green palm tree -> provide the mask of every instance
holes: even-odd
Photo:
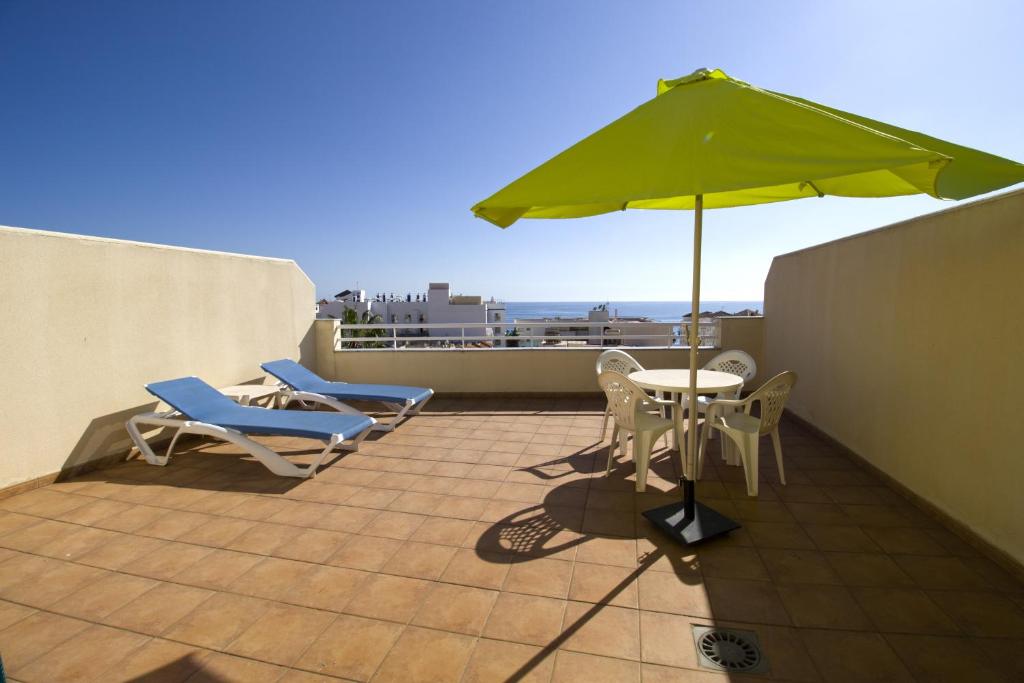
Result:
[[[365,311],[361,314],[357,313],[355,309],[346,308],[340,321],[348,326],[357,324],[367,326],[383,323],[382,316]],[[377,338],[385,336],[385,330],[381,328],[368,328],[362,329],[344,329],[340,331],[343,338]],[[342,341],[342,348],[378,348],[384,345],[380,341],[352,341],[348,342]]]

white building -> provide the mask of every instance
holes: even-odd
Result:
[[[335,295],[334,300],[330,301],[323,299],[316,304],[316,318],[338,319],[342,317],[346,308],[354,309],[360,315],[368,310],[370,302],[366,301],[365,290],[345,290]]]
[[[336,295],[334,301],[320,301],[317,306],[317,317],[340,319],[344,314],[345,309],[354,309],[358,315],[368,312],[371,316],[379,315],[383,323],[408,324],[412,326],[398,330],[398,336],[419,336],[422,332],[414,324],[463,323],[490,323],[503,324],[506,320],[505,304],[494,300],[486,301],[480,296],[451,295],[450,283],[430,283],[426,295],[406,295],[406,299],[387,297],[387,300],[367,299],[363,290],[346,290]],[[431,336],[462,336],[461,327],[430,329]],[[488,332],[487,328],[466,328],[465,336],[485,336]]]
[[[515,327],[521,336],[535,336],[558,337],[544,342],[537,339],[520,341],[519,346],[539,346],[543,344],[572,343],[574,338],[583,337],[598,337],[605,336],[603,340],[599,338],[582,339],[577,342],[589,345],[664,346],[671,342],[674,324],[653,321],[643,317],[612,317],[605,306],[599,306],[588,312],[587,318],[555,318],[515,319]],[[557,327],[550,324],[558,323]]]

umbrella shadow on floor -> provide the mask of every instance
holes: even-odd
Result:
[[[678,545],[663,535],[640,515],[640,511],[655,505],[644,503],[645,494],[635,494],[635,503],[628,509],[610,511],[583,506],[573,507],[564,505],[565,500],[579,497],[574,492],[583,489],[576,481],[551,488],[541,503],[530,505],[493,523],[479,538],[476,544],[477,555],[485,560],[519,564],[541,559],[574,559],[576,552],[589,543],[599,543],[604,540],[636,541],[635,566],[614,585],[590,604],[587,609],[570,623],[565,624],[557,635],[506,680],[514,681],[521,680],[554,653],[621,594],[635,584],[645,572],[653,568],[675,574],[683,582],[694,584],[703,583],[696,556],[692,550]],[[619,495],[634,486],[627,471],[619,471],[605,480],[605,485]],[[621,534],[611,533],[602,528],[609,514],[629,518],[632,525],[615,527]],[[605,489],[595,489],[598,498],[609,492]],[[596,513],[591,520],[587,517],[590,511]],[[651,498],[661,498],[662,494],[655,493]]]
[[[579,474],[591,475],[604,468],[603,461],[601,454],[607,451],[601,448],[602,444],[599,440],[581,447],[575,452],[565,456],[554,457],[543,462],[526,467],[515,468],[519,471],[528,472],[540,480],[552,481]]]

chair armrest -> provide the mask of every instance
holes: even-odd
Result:
[[[749,413],[751,402],[749,398],[744,400],[736,399],[716,399],[708,402],[705,407],[707,420],[709,420],[718,413],[723,413],[723,409],[730,407],[737,408]]]
[[[748,400],[732,399],[716,399],[709,401],[707,405],[709,408],[713,406],[730,407],[728,406],[737,407],[741,407],[747,404]]]

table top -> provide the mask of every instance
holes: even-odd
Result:
[[[629,379],[645,389],[678,393],[683,393],[689,390],[690,374],[690,369],[650,369],[633,372],[629,375]],[[697,370],[697,387],[698,393],[715,393],[733,391],[742,386],[744,381],[740,376],[718,371],[708,370]]]
[[[279,386],[272,384],[247,384],[245,385],[234,385],[220,388],[217,390],[228,396],[235,397],[241,397],[260,398],[279,393]]]

